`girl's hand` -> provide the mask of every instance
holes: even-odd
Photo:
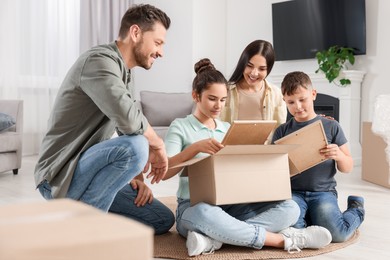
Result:
[[[193,143],[193,144],[198,152],[207,153],[212,155],[216,153],[224,147],[222,144],[215,139],[213,138],[209,138]]]

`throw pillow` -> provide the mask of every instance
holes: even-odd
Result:
[[[14,118],[7,114],[3,113],[0,112],[0,132],[5,130],[15,125],[16,122]]]

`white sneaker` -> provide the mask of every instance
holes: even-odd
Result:
[[[310,226],[303,229],[298,229],[291,227],[279,232],[284,236],[285,240],[285,248],[289,253],[300,252],[304,248],[313,248],[318,249],[326,246],[332,241],[332,237],[330,233],[326,228],[319,226]]]
[[[223,243],[198,233],[194,231],[189,231],[187,237],[186,246],[188,250],[188,255],[190,256],[194,256],[202,254],[211,254],[216,250],[220,249]]]

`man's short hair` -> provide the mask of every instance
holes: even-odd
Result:
[[[131,26],[135,24],[139,26],[142,31],[149,31],[153,30],[153,28],[156,22],[159,22],[168,30],[171,21],[167,14],[161,10],[151,5],[147,4],[141,4],[139,5],[134,5],[128,9],[122,18],[119,33],[119,38],[126,38],[128,31]]]

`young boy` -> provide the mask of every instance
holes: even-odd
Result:
[[[329,230],[332,235],[332,242],[342,242],[349,239],[364,220],[365,211],[364,208],[364,198],[356,196],[348,196],[348,207],[346,211],[341,212],[338,205],[337,196],[335,175],[338,170],[344,173],[352,172],[353,166],[353,160],[350,153],[345,136],[340,126],[337,121],[328,119],[322,116],[317,115],[314,110],[314,102],[317,94],[315,89],[313,89],[310,78],[304,72],[292,72],[287,74],[283,80],[281,88],[283,97],[286,103],[288,110],[293,117],[288,121],[277,128],[272,139],[272,143],[281,138],[293,132],[318,120],[322,120],[328,143],[328,145],[319,151],[323,155],[329,159],[291,178],[291,183],[293,199],[300,207],[301,212],[298,220],[294,227],[300,229],[312,225],[322,226]]]

